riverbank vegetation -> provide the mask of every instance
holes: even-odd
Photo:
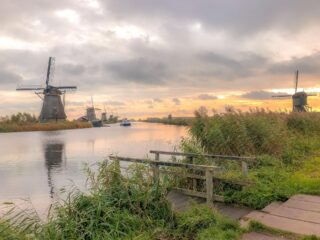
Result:
[[[170,188],[169,182],[164,181],[160,184],[154,184],[152,176],[148,174],[149,170],[141,166],[131,167],[126,176],[121,173],[119,163],[115,162],[109,164],[103,163],[96,174],[88,169],[89,190],[87,194],[73,189],[67,199],[54,205],[46,222],[42,222],[38,216],[25,211],[16,213],[13,208],[9,210],[7,215],[0,221],[0,239],[73,239],[86,239],[90,240],[109,239],[140,239],[177,240],[190,239],[207,240],[214,239],[229,240],[236,239],[241,235],[242,231],[237,223],[223,217],[211,208],[205,205],[194,205],[184,212],[178,213],[173,211],[166,197],[167,192]]]
[[[145,120],[144,121],[144,122],[155,123],[160,123],[170,125],[184,126],[188,126],[191,125],[193,118],[191,117],[168,117],[166,118],[149,118]]]
[[[248,180],[252,183],[247,186],[241,187],[221,182],[220,192],[227,202],[242,204],[253,208],[260,209],[273,201],[284,201],[296,193],[316,194],[320,196],[320,113],[283,113],[273,112],[262,109],[257,109],[246,113],[232,110],[224,114],[216,114],[209,117],[205,111],[196,112],[196,117],[190,129],[190,137],[183,141],[182,146],[185,152],[193,152],[228,155],[251,156],[257,157],[256,161],[250,164]],[[241,178],[240,171],[232,171],[232,165],[230,170],[221,174],[224,178]],[[196,163],[204,163],[205,159],[197,159]],[[231,167],[224,164],[224,168]]]
[[[59,122],[54,121],[45,123],[39,123],[38,118],[34,115],[27,113],[19,113],[4,117],[0,117],[0,133],[7,132],[12,132],[35,131],[52,131],[66,129],[88,128],[92,127],[90,123],[86,122],[70,121],[57,121]]]

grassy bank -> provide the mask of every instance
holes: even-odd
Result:
[[[237,112],[233,111],[222,115],[216,115],[209,117],[205,114],[196,113],[196,117],[190,129],[190,138],[186,139],[182,144],[184,151],[189,152],[210,153],[215,154],[257,156],[257,161],[250,166],[249,175],[249,180],[252,184],[243,188],[222,182],[220,184],[219,193],[224,195],[226,200],[230,202],[238,203],[259,209],[274,201],[284,201],[296,193],[316,194],[320,195],[320,113],[294,113],[290,114],[270,112],[261,109],[245,113]],[[222,177],[229,178],[241,178],[239,170],[235,170],[233,164],[223,165],[223,167],[228,170],[222,173]],[[205,161],[203,158],[196,161],[201,162]]]
[[[68,121],[61,121],[57,122],[39,123],[38,122],[32,123],[34,122],[28,123],[30,122],[24,123],[17,123],[11,122],[7,123],[3,122],[0,122],[0,133],[9,132],[14,132],[35,131],[51,131],[67,129],[68,129],[88,128],[92,127],[90,123],[86,122]]]
[[[157,123],[167,124],[170,125],[187,126],[191,125],[193,118],[191,117],[176,117],[174,118],[151,118],[144,120],[144,122]]]
[[[236,223],[223,217],[207,206],[195,205],[185,212],[177,213],[172,210],[165,196],[170,186],[164,181],[161,185],[152,183],[152,176],[147,174],[144,167],[135,167],[128,171],[129,177],[121,175],[119,166],[117,162],[110,164],[102,164],[97,174],[88,171],[90,187],[87,194],[75,190],[71,191],[67,199],[53,207],[46,222],[42,222],[36,215],[24,212],[15,212],[13,208],[6,217],[0,221],[0,239],[15,239],[19,240],[32,239],[84,239],[89,240],[110,239],[139,239],[180,240],[184,239],[213,240],[229,240],[236,239],[241,235],[242,231]]]

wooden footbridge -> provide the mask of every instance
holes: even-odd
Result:
[[[214,194],[214,187],[213,185],[214,181],[228,181],[234,184],[243,185],[248,184],[242,180],[243,181],[234,181],[223,179],[215,174],[216,173],[221,172],[221,167],[216,164],[217,162],[235,161],[240,165],[243,177],[246,178],[248,174],[248,165],[256,160],[252,157],[229,156],[205,154],[187,153],[177,152],[157,151],[153,150],[149,152],[154,155],[154,160],[148,159],[132,158],[117,156],[109,156],[110,160],[115,160],[147,164],[151,166],[155,183],[156,182],[161,180],[160,174],[175,176],[180,176],[192,182],[191,187],[175,187],[174,190],[189,196],[205,199],[207,203],[213,203],[213,201],[223,202],[223,196],[221,196]],[[165,155],[173,157],[185,157],[183,162],[179,161],[175,158],[176,161],[166,161],[160,160],[160,155]],[[195,158],[204,158],[210,161],[213,164],[207,165],[203,165],[195,164]],[[198,191],[201,187],[205,191]],[[176,171],[172,169],[177,169]]]
[[[149,164],[152,170],[154,182],[161,181],[161,175],[174,176],[180,176],[180,179],[187,179],[187,184],[183,185],[177,186],[168,194],[168,199],[177,211],[183,211],[187,206],[190,199],[202,203],[213,204],[223,214],[240,222],[244,227],[250,220],[256,220],[270,227],[300,235],[315,235],[320,237],[320,197],[304,195],[298,195],[294,196],[284,203],[272,203],[264,209],[260,211],[256,211],[244,207],[234,206],[224,204],[223,196],[216,194],[214,183],[221,182],[229,182],[236,185],[243,186],[251,183],[246,181],[250,167],[257,159],[252,157],[229,156],[219,155],[188,153],[160,151],[153,150],[149,152],[154,155],[154,159],[148,159],[132,158],[117,156],[109,156],[110,160],[126,161],[127,162]],[[222,165],[231,161],[236,162],[239,166],[239,171],[241,171],[241,179],[237,180],[229,180],[221,177]],[[256,232],[244,234],[242,240],[251,240],[255,239],[276,240],[286,238],[270,236],[266,234],[257,233]],[[207,165],[195,164],[195,158],[206,159]],[[167,160],[160,160],[160,155],[167,155]],[[182,157],[184,161],[179,161],[176,157]]]

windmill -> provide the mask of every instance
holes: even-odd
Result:
[[[87,107],[86,111],[87,119],[88,121],[92,121],[97,120],[96,114],[96,110],[100,110],[99,108],[95,108],[94,105],[93,101],[93,97],[91,95],[91,106],[89,107]]]
[[[56,87],[49,84],[52,82],[53,77],[55,58],[49,56],[49,59],[46,78],[45,87],[41,86],[21,86],[17,87],[16,91],[34,91],[36,95],[37,95],[41,98],[43,102],[41,112],[39,118],[40,122],[45,122],[51,120],[66,120],[65,107],[65,96],[66,92],[77,89],[77,86],[60,86]],[[61,98],[61,94],[63,97],[63,103]]]
[[[107,121],[107,114],[105,104],[104,107],[104,113],[103,111],[101,115],[101,119],[103,122]]]
[[[295,89],[295,93],[292,95],[286,94],[288,95],[276,95],[272,97],[277,98],[286,98],[291,97],[292,99],[292,111],[295,112],[307,112],[311,110],[311,108],[312,107],[308,106],[308,101],[307,103],[308,96],[317,96],[317,94],[315,93],[307,93],[303,91],[298,91],[298,85],[299,75],[299,71],[297,70],[295,74],[295,80],[294,84]]]

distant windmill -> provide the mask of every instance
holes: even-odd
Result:
[[[87,107],[86,111],[87,119],[88,121],[92,121],[97,120],[96,114],[96,110],[100,110],[99,108],[95,108],[94,105],[93,101],[93,97],[91,95],[91,107]]]
[[[66,120],[65,107],[65,94],[67,91],[74,90],[78,87],[74,86],[63,86],[55,87],[49,84],[52,82],[53,76],[54,66],[55,60],[53,57],[49,57],[48,67],[47,70],[46,83],[45,87],[41,86],[23,86],[17,87],[16,91],[34,91],[43,101],[41,112],[39,118],[41,122],[45,122],[51,120]],[[61,99],[61,95],[63,95],[63,103]]]
[[[317,96],[317,93],[307,93],[303,91],[299,91],[298,93],[298,85],[299,75],[299,71],[297,70],[295,74],[295,93],[292,95],[276,95],[272,97],[277,98],[284,98],[291,97],[292,99],[292,106],[293,104],[292,111],[295,112],[305,112],[310,111],[311,107],[309,106],[308,105],[308,101],[307,103],[308,96]]]

